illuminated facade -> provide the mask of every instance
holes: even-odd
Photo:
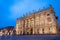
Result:
[[[18,18],[17,20],[16,27],[16,34],[57,34],[57,30],[58,26],[57,19],[56,18],[55,13],[52,7],[51,6],[48,8],[37,12],[33,12],[33,13],[22,18]]]
[[[13,31],[15,31],[14,27],[10,26],[12,27],[7,27],[0,29],[0,36],[5,35],[12,35],[16,33]]]

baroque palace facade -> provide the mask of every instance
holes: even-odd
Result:
[[[44,9],[40,11],[34,12],[32,14],[22,17],[24,18],[19,18],[17,19],[16,28],[16,34],[57,34],[58,33],[57,28],[58,30],[58,21],[56,15],[55,17],[55,13],[51,5],[49,8]]]

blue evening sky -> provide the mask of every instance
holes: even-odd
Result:
[[[44,8],[45,6],[46,8],[51,4],[52,5],[55,11],[56,15],[56,17],[57,15],[59,19],[58,20],[60,23],[60,0],[0,0],[0,28],[2,28],[8,26],[15,26],[16,24],[16,19],[19,17],[23,16],[23,14],[29,13],[33,11],[31,10],[35,10],[36,11],[40,9],[40,10]]]

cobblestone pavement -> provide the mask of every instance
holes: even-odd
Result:
[[[0,36],[0,40],[60,40],[60,35],[14,35],[10,36],[8,35],[6,36]]]

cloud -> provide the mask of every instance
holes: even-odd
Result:
[[[42,3],[44,2],[42,1],[39,2],[35,0],[25,0],[21,1],[16,1],[18,2],[14,1],[16,2],[10,7],[10,11],[11,13],[10,18],[13,18],[11,19],[16,18],[20,16],[21,16],[27,12],[31,12],[33,10],[38,10],[39,8],[42,9],[46,4],[47,6],[47,2]]]

